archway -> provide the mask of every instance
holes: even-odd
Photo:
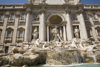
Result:
[[[50,15],[48,19],[49,23],[48,21],[49,25],[49,29],[48,28],[47,31],[49,30],[49,33],[50,33],[49,36],[50,38],[48,39],[52,41],[54,39],[53,36],[53,32],[52,31],[55,27],[56,25],[58,32],[59,36],[58,40],[60,41],[62,40],[64,36],[63,35],[63,26],[62,26],[64,19],[62,16],[58,15],[51,15],[51,17]],[[59,39],[60,37],[60,40]]]

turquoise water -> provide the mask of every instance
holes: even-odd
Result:
[[[31,67],[100,67],[100,64],[79,64],[77,65],[60,65],[50,66],[46,65],[42,66],[28,66]]]
[[[37,66],[27,66],[30,67],[100,67],[100,64],[79,64],[77,65],[53,65],[49,66],[49,65]],[[13,67],[22,67],[20,66],[10,66]],[[0,66],[0,67],[4,67],[2,66]]]

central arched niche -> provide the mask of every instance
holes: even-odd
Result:
[[[51,24],[60,24],[62,22],[62,18],[61,17],[57,15],[54,15],[50,17],[49,20]]]

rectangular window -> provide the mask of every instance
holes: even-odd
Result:
[[[2,15],[0,15],[0,20],[3,20],[4,16]]]
[[[98,36],[100,36],[100,30],[96,30],[98,31]]]
[[[7,31],[7,37],[11,37],[11,31]]]
[[[85,20],[88,20],[88,16],[85,14],[83,15]]]
[[[25,19],[25,14],[22,14],[21,17],[21,19]]]
[[[19,37],[23,37],[23,31],[19,31]]]
[[[10,19],[14,19],[14,14],[11,14]]]

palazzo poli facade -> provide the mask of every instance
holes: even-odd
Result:
[[[75,37],[76,39],[75,30],[75,29],[79,30],[79,39],[84,39],[90,42],[90,44],[94,44],[98,45],[100,44],[99,40],[100,42],[100,5],[90,5],[82,4],[81,5],[80,0],[28,0],[28,3],[26,4],[12,4],[6,5],[8,4],[2,5],[1,3],[0,8],[0,50],[3,50],[4,53],[6,53],[10,51],[14,46],[16,46],[20,47],[20,46],[34,43],[34,39],[38,39],[45,42],[45,41],[47,42],[52,41],[53,37],[52,29],[56,27],[58,31],[58,33],[62,40],[66,42],[71,42]]]

